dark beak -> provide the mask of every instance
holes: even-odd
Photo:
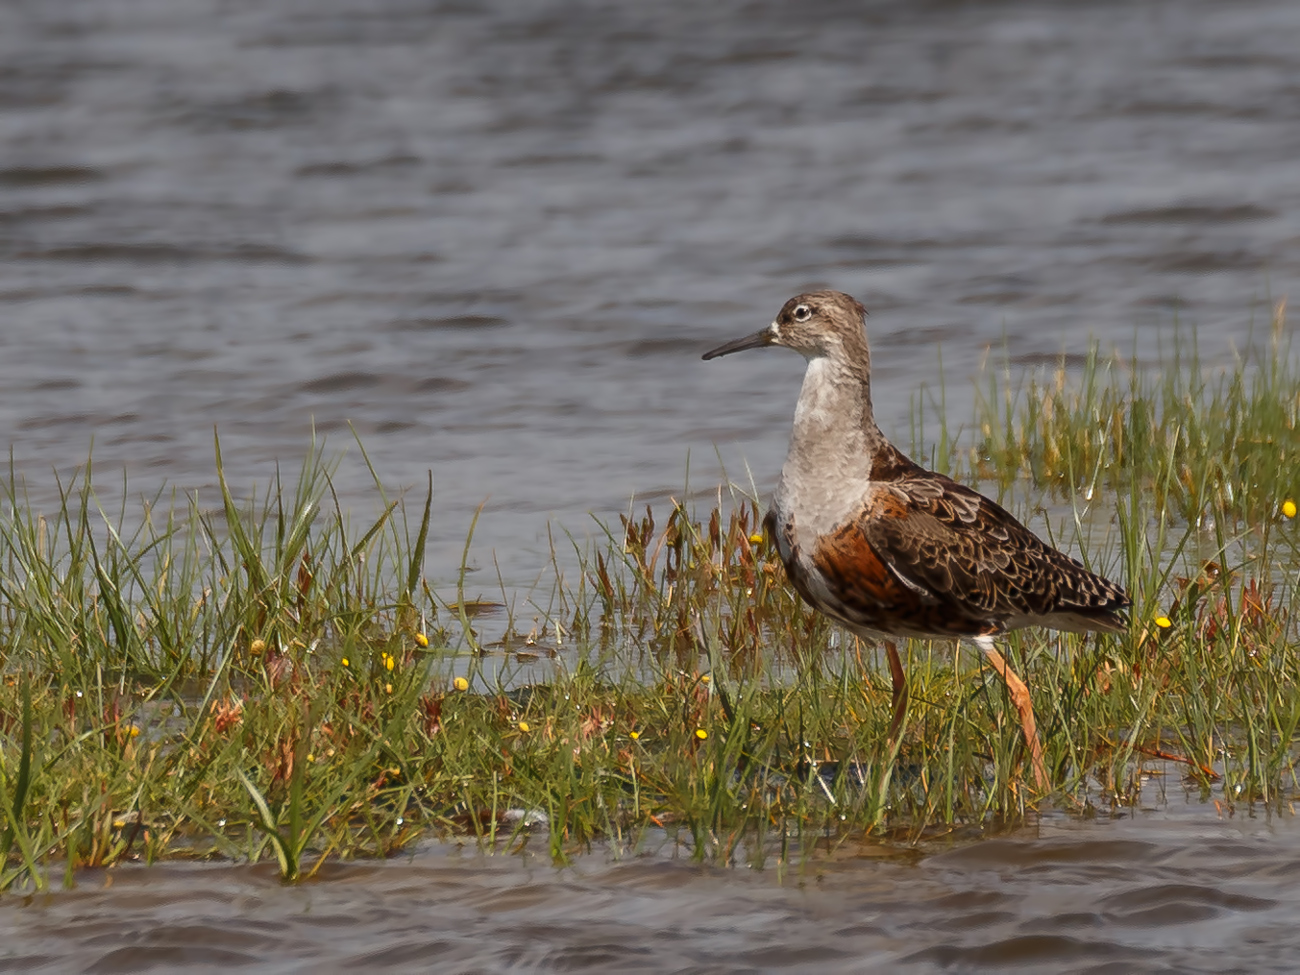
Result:
[[[740,351],[768,346],[774,343],[775,337],[771,325],[750,335],[724,344],[706,353],[702,357],[705,361]]]

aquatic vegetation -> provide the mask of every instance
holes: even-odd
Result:
[[[1054,367],[1013,371],[1008,363],[985,370],[977,389],[972,427],[949,436],[946,417],[938,416],[939,439],[932,457],[947,474],[1008,486],[1024,479],[1061,497],[1092,498],[1119,490],[1136,478],[1154,493],[1150,509],[1171,511],[1188,521],[1208,514],[1256,522],[1277,512],[1300,492],[1300,390],[1297,386],[1296,360],[1283,301],[1274,308],[1266,342],[1242,350],[1234,368],[1209,369],[1200,360],[1194,332],[1172,331],[1166,349],[1153,363],[1092,344],[1078,365],[1068,366],[1064,355]],[[914,408],[913,441],[918,453],[931,453],[924,439],[924,392]]]
[[[1275,329],[1270,352],[1215,375],[1179,349],[1158,373],[1133,369],[1121,386],[1117,359],[1094,355],[1081,371],[982,379],[987,404],[971,431],[940,442],[956,473],[1006,487],[1009,506],[1055,540],[1126,583],[1136,602],[1130,632],[1102,638],[1032,631],[1013,634],[1008,648],[1033,695],[1053,789],[1044,797],[1030,787],[1016,715],[998,678],[973,650],[913,641],[905,651],[911,703],[903,733],[886,749],[893,698],[877,649],[836,630],[798,602],[761,527],[759,503],[736,489],[625,516],[573,550],[578,572],[561,570],[526,598],[532,626],[461,578],[431,583],[422,560],[433,504],[431,490],[391,499],[376,481],[375,516],[357,524],[332,498],[329,462],[313,447],[297,478],[241,500],[225,481],[219,448],[217,497],[150,497],[138,510],[101,508],[89,463],[50,513],[36,511],[11,473],[0,510],[0,889],[32,889],[85,868],[169,857],[274,858],[287,881],[311,875],[327,857],[391,856],[425,835],[459,835],[496,848],[540,843],[561,859],[599,838],[632,850],[645,830],[670,830],[699,857],[760,862],[800,857],[817,844],[869,831],[890,843],[1017,820],[1045,801],[1086,815],[1128,803],[1153,775],[1174,796],[1286,810],[1297,792],[1294,739],[1300,720],[1295,447],[1300,378]]]

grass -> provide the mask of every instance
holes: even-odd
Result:
[[[59,489],[61,503],[50,515],[35,512],[15,474],[4,484],[0,536],[0,890],[39,888],[83,868],[170,857],[275,859],[286,881],[309,876],[329,857],[387,857],[425,836],[466,835],[494,848],[541,842],[562,859],[601,839],[627,850],[666,832],[703,858],[760,863],[803,856],[815,845],[866,832],[895,843],[1019,820],[1044,801],[1085,814],[1129,802],[1151,773],[1194,798],[1286,809],[1297,791],[1293,742],[1300,718],[1295,582],[1300,562],[1292,457],[1300,379],[1278,315],[1268,351],[1219,373],[1205,370],[1182,338],[1156,371],[1095,351],[1079,369],[984,374],[974,427],[938,440],[937,453],[954,472],[1003,495],[1041,530],[1127,583],[1136,601],[1130,633],[1102,638],[1022,631],[1007,643],[1033,694],[1054,790],[1044,797],[1030,790],[1017,720],[997,677],[974,651],[915,641],[906,648],[912,707],[895,754],[884,749],[892,696],[877,651],[830,627],[795,598],[759,525],[758,503],[728,488],[700,511],[681,504],[623,519],[577,552],[582,572],[531,594],[542,624],[528,635],[499,620],[500,641],[485,641],[488,604],[459,577],[435,591],[422,575],[432,490],[390,499],[376,479],[376,516],[355,525],[331,492],[331,466],[314,446],[297,477],[242,501],[226,483],[218,444],[219,497],[154,496],[137,510],[100,508],[91,465]]]
[[[1174,331],[1155,364],[1091,344],[1079,364],[1068,369],[1064,357],[1053,369],[1013,371],[1008,363],[985,371],[978,386],[970,444],[949,436],[942,409],[933,460],[944,473],[1007,487],[1020,481],[1049,491],[1059,498],[1091,498],[1121,491],[1136,480],[1156,494],[1147,507],[1154,513],[1167,511],[1189,522],[1210,514],[1253,523],[1276,514],[1280,500],[1300,494],[1300,394],[1284,301],[1274,311],[1266,344],[1247,346],[1231,369],[1208,369],[1199,359],[1195,333]],[[924,412],[918,405],[913,427],[918,453],[929,453],[924,440]]]

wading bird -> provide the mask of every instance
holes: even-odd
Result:
[[[968,640],[982,650],[1006,686],[1019,715],[1037,786],[1045,792],[1049,785],[1029,691],[994,645],[994,637],[1030,625],[1075,632],[1123,630],[1130,601],[1123,589],[1045,543],[995,502],[943,475],[921,468],[887,440],[875,421],[870,388],[870,359],[863,306],[849,294],[820,290],[791,298],[768,327],[705,353],[706,360],[753,348],[784,346],[803,354],[808,364],[796,407],[789,449],[765,524],[796,590],[808,603],[864,639],[883,641],[891,673],[894,711],[888,736],[895,741],[907,707],[906,681],[896,641],[904,638]]]

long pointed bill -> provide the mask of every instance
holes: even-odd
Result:
[[[755,348],[765,347],[776,342],[775,323],[750,335],[724,344],[706,353],[702,357],[705,361],[733,353]]]

